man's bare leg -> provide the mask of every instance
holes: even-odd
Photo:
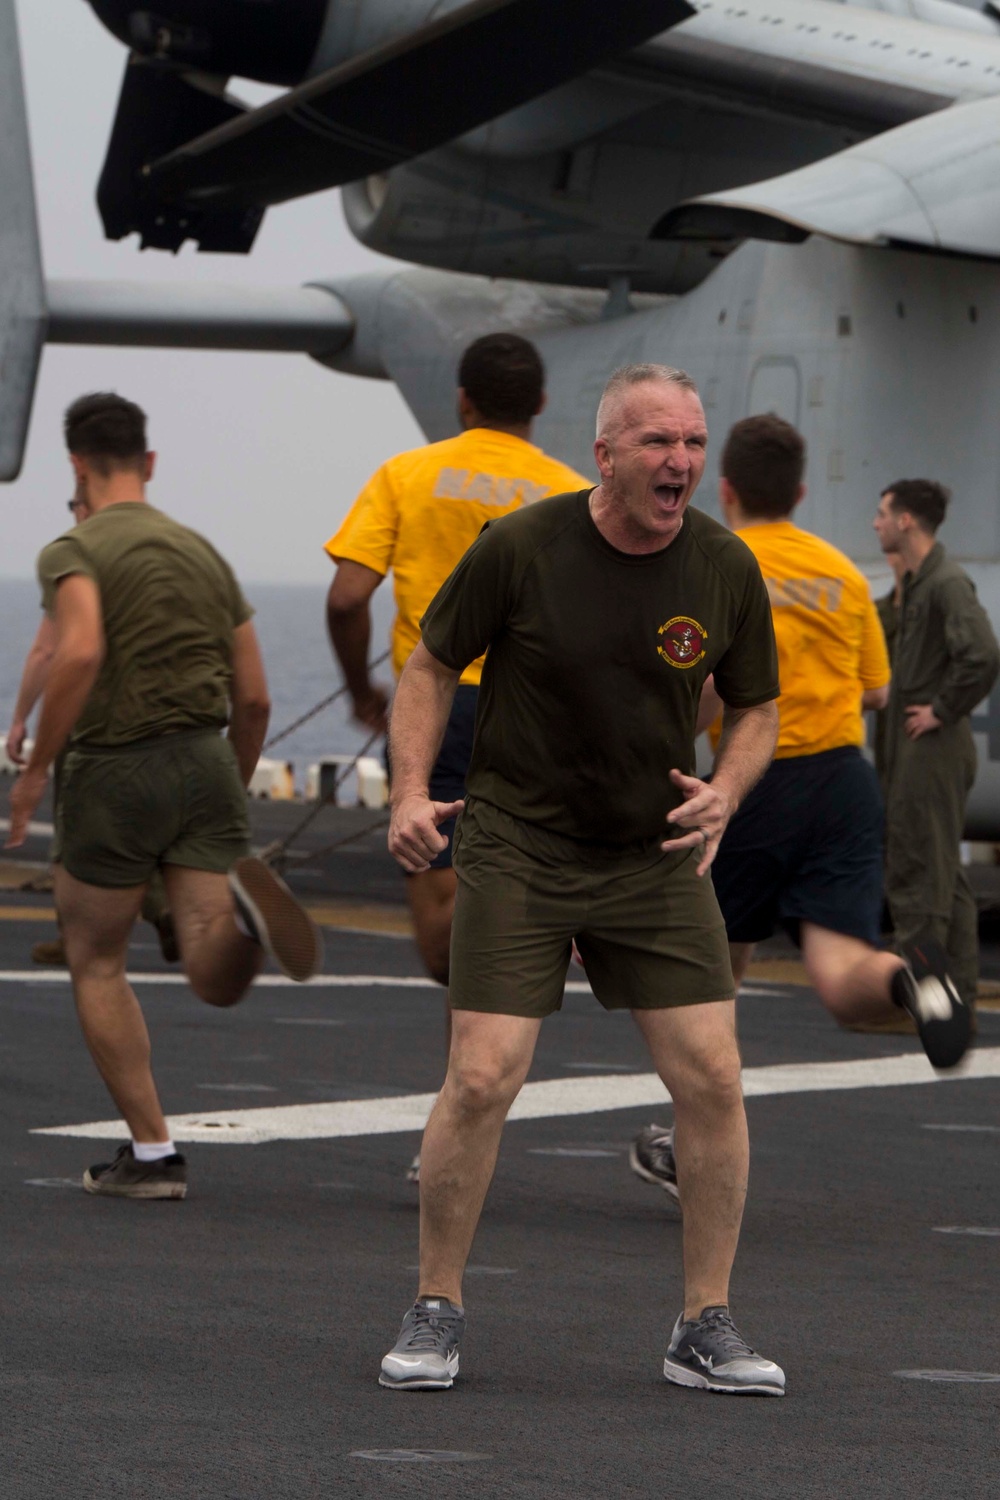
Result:
[[[633,1012],[633,1018],[646,1041],[656,1069],[673,1098],[675,1118],[674,1146],[679,1187],[684,1207],[683,1237],[685,1289],[684,1320],[698,1319],[705,1307],[728,1303],[729,1280],[737,1246],[747,1186],[749,1158],[748,1136],[742,1094],[733,1000]]]
[[[449,984],[451,931],[457,886],[457,878],[452,868],[431,869],[406,878],[406,890],[413,920],[416,945],[428,975],[447,990]],[[452,1013],[447,993],[444,998],[445,1034],[445,1059],[449,1057],[452,1031]]]
[[[87,1047],[114,1101],[130,1129],[133,1140],[146,1144],[166,1142],[170,1138],[151,1071],[149,1037],[142,1012],[125,972],[128,939],[142,903],[145,886],[122,889],[99,888],[77,880],[58,864],[55,868],[55,894],[71,975],[76,1006]]]
[[[892,1020],[901,1015],[892,998],[891,987],[893,977],[906,963],[896,954],[879,950],[860,939],[824,928],[812,923],[802,922],[800,936],[803,959],[809,978],[824,1005],[840,1024]]]
[[[420,1198],[421,1212],[419,1296],[446,1297],[454,1306],[461,1306],[463,1274],[494,1168],[504,1122],[529,1070],[541,1022],[533,1019],[460,1010],[453,1014],[452,1044],[447,1076],[425,1130],[421,1152]]]
[[[234,904],[226,875],[167,864],[163,868],[170,908],[173,915],[183,965],[192,989],[204,1002],[227,1008],[242,999],[265,960],[261,947],[238,929],[234,917]]]

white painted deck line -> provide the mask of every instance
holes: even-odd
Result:
[[[171,1137],[177,1142],[252,1144],[280,1140],[325,1139],[421,1131],[436,1095],[428,1093],[375,1099],[199,1113],[170,1117]],[[791,1064],[747,1069],[743,1075],[744,1092],[748,1098],[794,1093],[948,1083],[1000,1077],[1000,1047],[974,1051],[961,1068],[945,1075],[936,1075],[922,1054],[834,1063]],[[607,1075],[533,1082],[524,1086],[509,1115],[511,1120],[563,1117],[649,1106],[662,1106],[669,1098],[656,1073],[627,1076]],[[118,1140],[129,1133],[121,1121],[113,1120],[36,1129],[32,1133]]]
[[[263,987],[292,989],[313,988],[385,988],[442,990],[436,981],[424,976],[401,976],[366,974],[342,975],[318,975],[302,983],[294,981],[281,974],[264,974],[254,980],[253,988]],[[70,983],[70,977],[67,969],[51,969],[35,968],[30,970],[0,970],[0,983]],[[188,982],[183,972],[153,972],[128,973],[129,984],[141,986],[187,986]],[[569,993],[592,993],[589,984],[584,981],[569,981],[564,988]]]

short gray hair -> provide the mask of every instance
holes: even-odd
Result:
[[[690,375],[678,368],[654,363],[635,363],[619,367],[613,371],[605,386],[597,411],[597,437],[602,435],[610,406],[629,388],[649,382],[659,382],[676,386],[683,390],[698,395],[697,385]]]

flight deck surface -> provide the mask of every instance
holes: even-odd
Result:
[[[131,964],[152,1034],[157,1081],[190,1165],[187,1201],[145,1204],[88,1197],[78,1186],[83,1167],[111,1156],[114,1114],[77,1030],[66,972],[32,966],[30,944],[54,935],[49,896],[3,890],[0,896],[2,1210],[5,1257],[3,1493],[7,1499],[301,1500],[446,1494],[545,1500],[703,1493],[747,1497],[995,1495],[1000,1374],[997,1265],[1000,1252],[1000,1013],[982,1014],[975,1077],[937,1082],[911,1039],[841,1034],[807,989],[758,978],[740,1002],[752,1151],[751,1189],[732,1293],[733,1316],[752,1344],[787,1370],[787,1399],[725,1399],[668,1385],[660,1372],[670,1329],[681,1306],[681,1222],[664,1193],[630,1174],[626,1147],[639,1125],[670,1116],[628,1016],[603,1014],[576,969],[562,1012],[544,1025],[522,1119],[509,1123],[468,1275],[462,1371],[452,1392],[403,1394],[378,1388],[378,1367],[416,1290],[417,1202],[403,1173],[420,1140],[414,1127],[442,1075],[441,999],[400,932],[327,931],[326,981],[296,988],[276,975],[231,1012],[202,1006],[162,961],[151,928],[137,928]]]

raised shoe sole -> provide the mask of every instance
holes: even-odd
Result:
[[[287,977],[302,983],[314,976],[322,966],[323,944],[319,929],[282,880],[259,859],[248,857],[236,862],[229,873],[230,885],[239,902],[245,907],[262,944],[273,956]]]

